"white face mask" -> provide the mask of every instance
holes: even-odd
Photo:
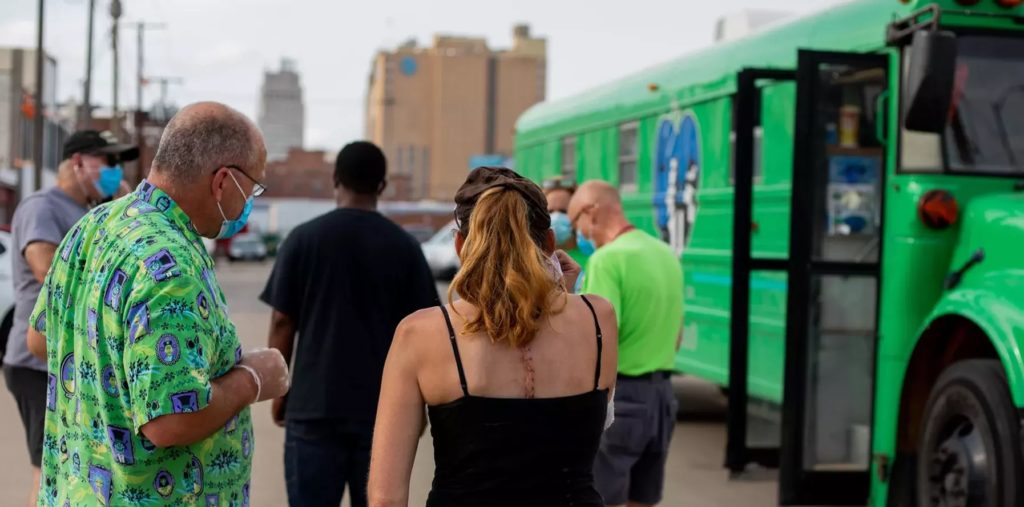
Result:
[[[560,266],[560,262],[556,254],[554,252],[547,260],[549,272],[554,280],[559,284],[562,282],[563,274]]]

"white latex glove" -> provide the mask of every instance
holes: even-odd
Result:
[[[564,250],[556,250],[555,256],[559,263],[560,270],[567,291],[572,292],[581,273],[581,268]]]
[[[255,402],[278,398],[285,395],[288,391],[290,386],[290,377],[287,364],[279,350],[271,348],[259,348],[244,353],[239,364],[251,368],[255,371],[260,380],[260,393]]]

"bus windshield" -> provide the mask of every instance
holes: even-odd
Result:
[[[944,135],[943,145],[950,170],[966,172],[1024,174],[1024,39],[987,36],[959,36],[958,42],[957,74],[950,119]]]

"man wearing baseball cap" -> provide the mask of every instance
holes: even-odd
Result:
[[[17,250],[12,257],[13,279],[15,291],[15,313],[3,360],[3,372],[7,388],[15,398],[24,427],[33,471],[33,481],[30,492],[30,505],[35,505],[39,484],[47,385],[47,364],[30,353],[27,344],[28,321],[58,245],[65,235],[90,207],[114,196],[122,185],[121,163],[137,159],[140,152],[136,146],[111,143],[97,131],[87,130],[74,133],[64,142],[62,160],[59,166],[56,186],[38,191],[24,198],[16,209],[12,223],[13,244]]]

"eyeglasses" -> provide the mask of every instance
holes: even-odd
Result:
[[[556,178],[554,179],[545,180],[542,187],[544,191],[559,190],[566,190],[571,193],[576,190],[576,183],[573,179],[567,178]]]
[[[576,218],[570,217],[570,222],[574,230],[577,226],[577,221],[585,214],[591,211],[596,208],[596,204],[589,204],[582,209],[576,216]]]
[[[224,167],[235,170],[242,174],[254,184],[252,194],[254,197],[258,197],[262,195],[267,189],[265,185],[259,182],[252,177],[242,169],[240,167],[233,165],[227,165],[222,167]]]

